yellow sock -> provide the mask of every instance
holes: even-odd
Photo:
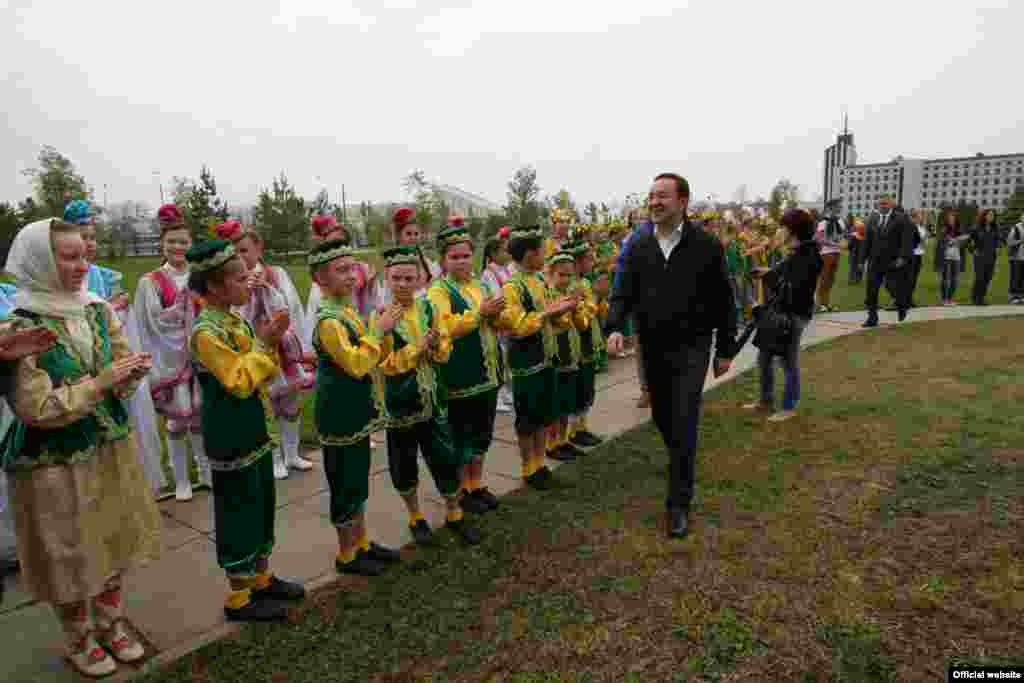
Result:
[[[370,544],[368,536],[368,533],[364,530],[358,542],[359,549],[365,552],[369,550]]]
[[[462,520],[464,516],[463,512],[461,507],[455,507],[447,510],[446,517],[447,522],[457,522]]]
[[[250,588],[255,591],[264,590],[270,586],[273,576],[272,572],[266,572],[261,574],[258,574],[251,579]]]
[[[532,475],[535,471],[534,464],[534,460],[531,456],[531,458],[521,463],[521,472],[523,479],[527,478]]]
[[[577,432],[577,426],[576,419],[572,418],[566,426],[566,440],[570,442],[572,438],[574,438]]]
[[[414,513],[410,513],[410,519],[409,526],[411,527],[416,525],[420,521],[425,519],[422,513],[418,511]]]
[[[532,465],[534,473],[546,466],[545,456],[542,455],[538,456],[534,456]]]
[[[356,550],[354,547],[347,550],[342,550],[338,552],[336,557],[337,561],[347,564],[353,562],[356,556]]]
[[[244,607],[251,602],[251,590],[247,588],[237,591],[233,591],[229,593],[225,602],[225,607],[232,609],[239,609]]]

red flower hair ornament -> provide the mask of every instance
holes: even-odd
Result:
[[[159,208],[157,216],[161,228],[165,230],[171,227],[184,225],[184,219],[180,211],[176,205],[172,204],[164,204]]]
[[[240,221],[236,220],[229,220],[215,226],[215,233],[217,238],[234,242],[238,241],[242,236],[242,227]]]

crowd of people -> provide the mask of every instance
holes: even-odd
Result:
[[[602,441],[588,425],[597,374],[608,367],[604,330],[611,276],[625,222],[603,230],[577,224],[572,213],[558,211],[552,238],[535,226],[504,228],[487,243],[478,272],[473,239],[458,216],[437,237],[437,262],[426,256],[414,210],[401,208],[393,216],[396,246],[383,252],[379,271],[357,259],[346,230],[332,216],[313,217],[308,265],[314,282],[305,307],[285,269],[265,263],[260,233],[233,220],[217,225],[210,239],[195,243],[176,205],[164,205],[158,212],[164,263],[141,278],[132,298],[122,289],[120,273],[97,265],[94,213],[88,202],[76,199],[61,217],[37,221],[18,232],[5,267],[16,283],[2,288],[5,321],[0,336],[6,428],[2,445],[4,518],[16,538],[21,585],[39,600],[53,604],[66,636],[67,659],[79,673],[101,677],[144,656],[144,649],[122,615],[122,575],[133,565],[159,558],[160,526],[156,495],[169,489],[183,505],[192,499],[194,485],[211,489],[217,559],[227,578],[226,619],[238,621],[282,621],[288,603],[304,598],[303,586],[275,577],[270,562],[274,545],[275,481],[314,467],[299,454],[301,412],[311,391],[338,546],[334,564],[340,573],[376,576],[401,557],[369,539],[365,520],[372,438],[385,435],[391,481],[408,509],[410,535],[418,545],[434,545],[437,538],[420,509],[418,458],[422,456],[447,508],[444,529],[469,546],[481,542],[482,527],[465,514],[484,515],[499,505],[482,480],[498,410],[514,412],[525,483],[539,490],[551,489],[556,479],[545,460],[572,461]],[[161,456],[166,446],[173,481],[168,482]],[[268,431],[268,415],[277,424],[277,440]]]
[[[841,248],[856,242],[858,264],[867,261],[868,324],[877,324],[877,292],[883,283],[893,291],[902,320],[909,308],[926,236],[888,197],[865,227],[863,243],[835,217],[788,210],[777,223],[749,217],[688,216],[689,184],[680,175],[663,174],[654,179],[646,208],[608,226],[582,225],[571,210],[555,209],[549,238],[538,226],[505,227],[485,244],[479,266],[473,239],[458,215],[436,237],[437,261],[427,257],[415,211],[404,207],[393,214],[395,246],[382,252],[378,270],[359,259],[345,228],[330,216],[314,216],[307,262],[313,283],[305,306],[286,270],[266,263],[259,231],[233,220],[218,224],[210,239],[195,243],[176,205],[158,210],[164,264],[141,278],[131,301],[121,287],[121,274],[97,265],[94,217],[88,201],[72,201],[61,217],[34,222],[17,233],[5,269],[16,282],[0,290],[8,318],[0,330],[5,430],[1,449],[6,517],[16,536],[22,583],[37,599],[53,604],[66,635],[67,659],[81,674],[103,677],[145,653],[123,615],[122,575],[132,566],[160,556],[160,524],[155,495],[166,489],[186,505],[196,485],[211,489],[217,560],[227,579],[224,615],[232,621],[280,621],[305,591],[273,574],[276,481],[315,467],[299,453],[301,413],[310,392],[337,540],[336,571],[375,577],[400,560],[398,552],[369,539],[366,520],[371,447],[384,435],[391,482],[407,509],[410,536],[418,546],[436,545],[436,533],[421,511],[418,461],[421,455],[446,507],[444,530],[469,546],[482,542],[485,515],[500,505],[483,481],[497,413],[513,412],[523,482],[542,492],[557,485],[548,461],[574,461],[602,442],[587,420],[595,399],[595,377],[608,368],[608,357],[635,354],[647,405],[670,453],[665,526],[673,539],[687,536],[703,385],[710,365],[717,377],[728,371],[743,342],[739,329],[754,322],[758,306],[787,290],[782,309],[793,325],[785,348],[760,350],[761,396],[747,408],[771,412],[773,422],[791,418],[799,400],[798,343],[815,310],[828,311]],[[993,270],[976,264],[1003,240],[986,215],[977,229],[961,234],[953,216],[942,239],[943,300],[958,274],[953,247],[968,241],[975,245],[976,269],[985,288]],[[774,358],[782,363],[786,384],[781,412],[774,412]],[[165,442],[174,482],[167,482],[161,456]],[[1021,225],[1006,242],[1020,251]],[[1010,286],[1021,290],[1020,257]]]

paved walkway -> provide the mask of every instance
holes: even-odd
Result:
[[[238,628],[224,623],[221,607],[227,585],[215,559],[209,494],[200,492],[191,502],[162,501],[164,555],[161,559],[126,576],[126,612],[159,654],[147,663],[147,669],[161,665]],[[277,543],[272,566],[279,575],[300,579],[311,589],[335,580],[336,535],[328,517],[328,496],[321,466],[308,473],[295,473],[278,485]],[[0,681],[79,681],[62,663],[60,628],[49,606],[33,603],[9,577],[6,598],[0,609],[0,643],[4,643],[0,664]],[[609,436],[623,433],[649,418],[649,412],[634,407],[640,392],[633,359],[612,361],[609,372],[598,377],[598,396],[591,420],[594,429]],[[368,519],[371,538],[396,547],[410,542],[404,506],[390,484],[384,446],[373,451]],[[500,496],[519,487],[519,461],[511,417],[499,415],[494,446],[488,456],[484,483]],[[862,330],[863,312],[824,315],[815,319],[804,334],[804,347]],[[908,321],[1024,315],[1024,306],[964,306],[914,309]],[[424,467],[420,466],[424,512],[433,527],[444,523],[444,507]],[[748,343],[727,376],[716,380],[709,374],[706,391],[756,365],[756,350]],[[881,313],[882,325],[896,324],[895,313]],[[319,462],[320,451],[309,451],[305,456]],[[127,677],[133,672],[125,667],[119,677]]]

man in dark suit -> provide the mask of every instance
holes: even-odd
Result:
[[[869,315],[863,327],[878,327],[878,294],[883,282],[895,299],[899,321],[905,320],[910,306],[910,278],[912,274],[913,250],[915,245],[916,227],[903,210],[896,206],[894,195],[884,194],[880,197],[879,211],[870,216],[866,228],[863,253],[868,263],[866,293],[866,306]]]
[[[667,506],[669,537],[682,538],[688,534],[689,511],[694,489],[694,471],[702,393],[710,361],[713,338],[716,346],[715,376],[727,373],[735,354],[737,319],[724,251],[719,240],[689,221],[686,214],[690,192],[687,180],[675,174],[663,174],[656,177],[648,200],[655,230],[634,237],[612,294],[606,328],[609,333],[608,352],[620,352],[624,342],[622,332],[626,319],[632,314],[639,338],[653,417],[670,454]]]

